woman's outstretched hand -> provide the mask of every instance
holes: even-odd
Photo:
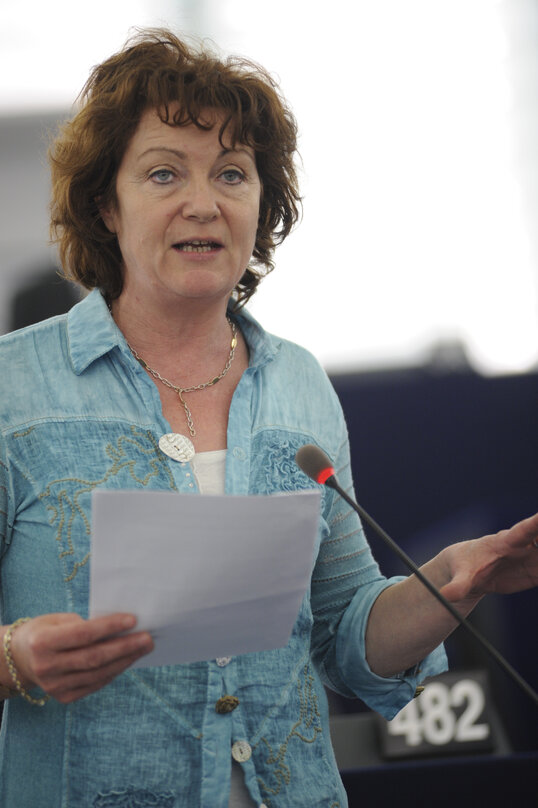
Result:
[[[485,594],[492,593],[507,594],[522,591],[538,585],[538,513],[506,530],[474,540],[460,542],[447,547],[420,568],[422,572],[454,606],[462,616],[467,615]],[[372,670],[382,676],[392,676],[415,665],[436,647],[457,626],[457,622],[413,574],[383,591],[372,607],[366,637],[366,655]]]
[[[150,634],[146,632],[127,634],[121,633],[135,628],[137,618],[128,614],[117,614],[85,620],[76,614],[60,613],[39,616],[17,627],[12,636],[11,653],[22,684],[27,689],[38,686],[57,701],[66,704],[93,693],[109,683],[139,658],[153,649],[153,642]]]
[[[490,593],[507,594],[518,592],[538,585],[538,513],[519,522],[509,529],[474,540],[463,542],[446,547],[442,554],[448,567],[449,582],[441,588],[442,594],[453,603]]]

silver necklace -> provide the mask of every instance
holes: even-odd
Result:
[[[133,355],[146,371],[163,384],[176,392],[185,412],[188,427],[191,437],[195,437],[196,433],[191,412],[184,398],[184,394],[205,389],[212,386],[225,377],[229,370],[233,361],[237,344],[237,328],[233,321],[227,318],[232,334],[228,359],[221,373],[210,380],[204,383],[187,387],[180,387],[174,384],[148,365],[131,345],[127,343],[129,348]],[[195,452],[192,442],[185,436],[174,433],[170,433],[161,437],[159,442],[160,448],[169,456],[181,461],[188,461],[194,456]]]

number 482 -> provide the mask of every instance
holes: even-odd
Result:
[[[438,746],[454,742],[462,743],[483,740],[489,736],[491,727],[486,723],[476,723],[484,710],[485,700],[483,689],[477,682],[470,679],[461,679],[450,687],[441,682],[432,682],[427,685],[419,698],[412,701],[401,710],[394,719],[388,722],[388,731],[390,735],[404,735],[408,746],[417,746],[424,742]],[[461,713],[454,708],[465,707]]]

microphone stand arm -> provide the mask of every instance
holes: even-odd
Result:
[[[324,484],[333,489],[357,512],[363,521],[371,527],[378,536],[382,539],[429,591],[455,619],[462,626],[479,642],[488,653],[526,694],[537,707],[538,705],[538,694],[532,688],[485,637],[464,617],[454,607],[428,579],[412,560],[370,515],[341,488],[336,479],[335,475],[331,475],[326,479]]]

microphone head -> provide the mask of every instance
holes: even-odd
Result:
[[[324,484],[329,478],[334,476],[335,472],[331,462],[327,455],[319,447],[309,444],[301,447],[296,453],[295,460],[298,465],[306,475],[319,484]]]

